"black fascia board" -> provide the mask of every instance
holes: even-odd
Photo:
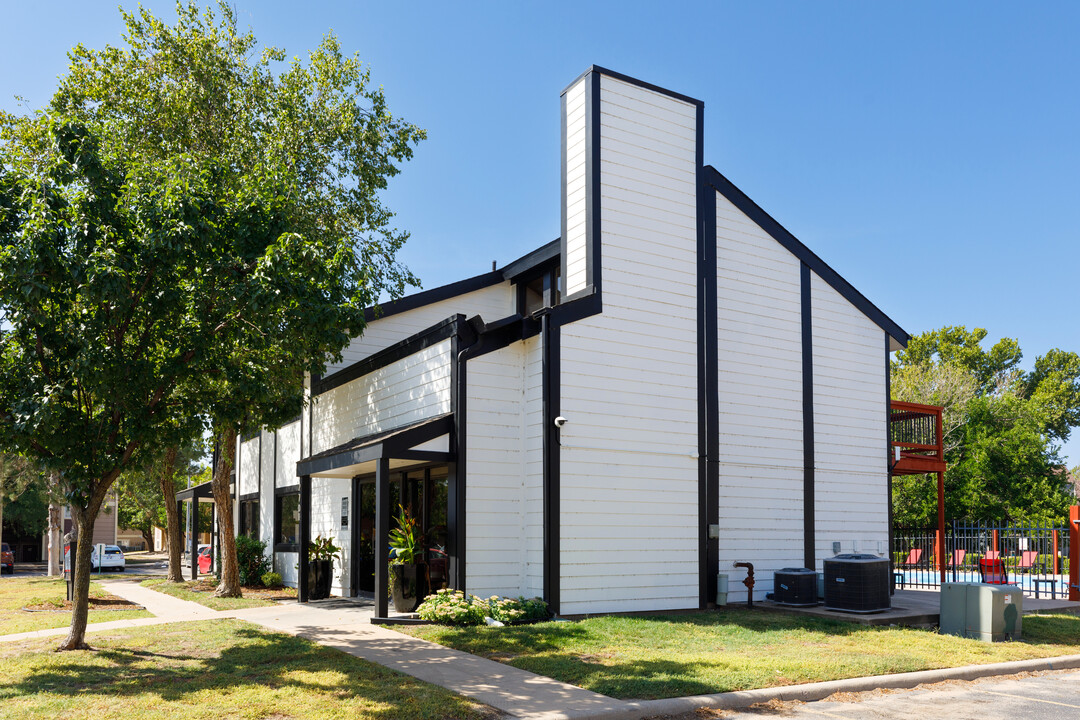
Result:
[[[457,314],[379,351],[336,372],[312,382],[312,395],[316,396],[375,371],[389,364],[427,348],[459,333],[465,323],[465,315]]]
[[[720,193],[754,222],[804,263],[853,305],[885,331],[902,346],[906,348],[911,336],[871,302],[852,285],[723,175],[712,166],[705,166],[706,183]]]
[[[410,295],[378,305],[366,308],[364,312],[366,321],[370,322],[375,320],[415,309],[499,284],[504,281],[504,273],[497,270]]]
[[[687,103],[697,105],[703,105],[702,101],[680,93],[676,92],[610,69],[594,64],[579,75],[562,90],[561,95],[563,95],[580,80],[587,75],[593,72],[613,78],[641,88],[656,92]]]
[[[552,241],[511,262],[500,270],[505,279],[511,281],[517,281],[520,276],[547,265],[559,259],[561,252],[561,238],[557,238]]]
[[[180,490],[175,493],[175,501],[187,501],[195,499],[211,498],[213,495],[212,486],[212,482],[209,481],[204,483]]]
[[[298,461],[296,469],[297,475],[314,475],[347,466],[384,458],[394,458],[409,459],[403,453],[410,453],[416,456],[423,454],[425,458],[435,461],[453,460],[453,454],[434,451],[416,451],[411,449],[415,446],[449,433],[452,426],[452,416],[446,415],[417,422],[412,425],[379,432],[363,438],[355,438],[342,445]]]

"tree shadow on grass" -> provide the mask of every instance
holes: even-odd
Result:
[[[0,702],[42,694],[73,698],[108,697],[123,700],[149,696],[159,701],[193,704],[196,693],[219,688],[227,692],[254,685],[269,690],[285,689],[287,697],[297,698],[296,691],[315,693],[336,701],[354,698],[367,700],[364,717],[381,718],[423,717],[440,718],[470,717],[470,703],[450,694],[432,699],[432,691],[421,682],[299,638],[239,624],[230,636],[238,641],[217,654],[195,651],[185,645],[185,633],[199,633],[197,624],[187,624],[147,643],[155,649],[139,649],[103,641],[97,651],[54,654],[46,650],[38,654],[22,677],[0,686]],[[160,649],[162,641],[174,640],[175,651]],[[433,712],[423,710],[423,701],[432,701]]]

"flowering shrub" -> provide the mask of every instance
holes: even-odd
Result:
[[[443,589],[427,597],[417,610],[421,619],[440,624],[453,625],[482,625],[487,617],[503,623],[512,623],[542,620],[549,618],[546,602],[539,598],[526,599],[521,597],[516,599],[495,596],[485,599],[465,594],[460,591]]]

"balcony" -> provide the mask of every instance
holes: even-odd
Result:
[[[942,407],[905,402],[891,401],[889,424],[889,436],[892,453],[890,460],[890,470],[893,475],[906,475],[942,473],[946,470],[942,436]]]

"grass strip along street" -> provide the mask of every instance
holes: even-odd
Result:
[[[493,716],[491,709],[437,687],[300,638],[264,630],[241,620],[222,620],[169,624],[96,633],[88,638],[94,650],[55,653],[55,640],[35,640],[0,645],[0,707],[8,720],[35,720],[53,717],[136,720],[152,718],[346,718],[398,720],[477,720]]]
[[[575,622],[553,622],[511,627],[448,627],[438,626],[394,627],[409,634],[621,699],[650,699],[723,692],[867,676],[1080,653],[1080,617],[1073,615],[1026,616],[1023,621],[1024,641],[992,644],[910,628],[861,626],[829,620],[740,609],[662,616],[597,617]]]
[[[71,618],[70,606],[65,600],[66,595],[65,580],[57,577],[15,577],[0,579],[0,634],[12,634],[70,626]],[[88,622],[92,623],[126,619],[153,617],[150,613],[119,598],[104,592],[96,582],[90,582],[90,606]]]
[[[163,578],[150,578],[139,583],[144,587],[184,600],[195,602],[217,611],[273,606],[278,600],[296,600],[296,589],[287,587],[273,589],[244,587],[242,598],[220,598],[213,595],[218,582],[213,578],[208,578],[180,583],[173,583]]]

